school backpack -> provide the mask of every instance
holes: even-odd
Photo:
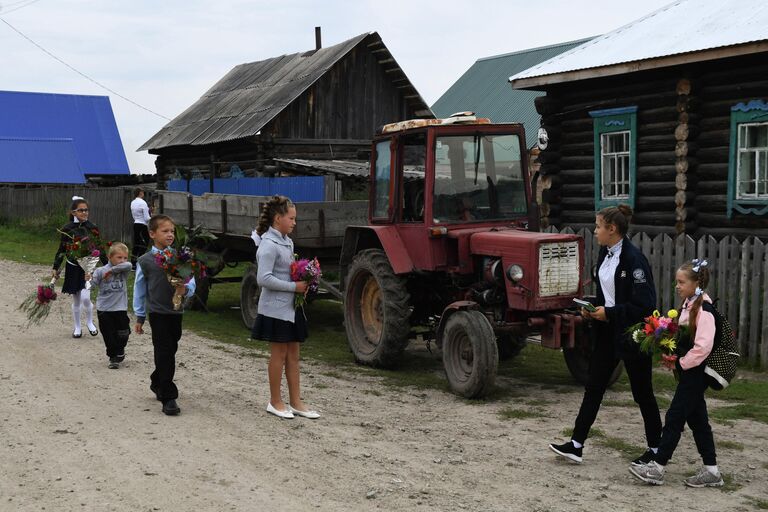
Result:
[[[718,311],[714,304],[704,301],[701,307],[712,314],[715,320],[716,329],[713,347],[705,362],[705,374],[709,387],[715,390],[721,390],[727,387],[735,376],[737,369],[737,361],[739,357],[737,350],[736,339],[730,324],[726,318]]]

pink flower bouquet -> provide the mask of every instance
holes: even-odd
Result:
[[[296,256],[295,261],[291,263],[290,273],[292,281],[305,281],[308,285],[307,294],[296,293],[294,303],[295,307],[303,306],[306,302],[306,296],[317,292],[319,287],[319,282],[322,275],[320,264],[317,258],[311,260],[307,259],[300,259]]]

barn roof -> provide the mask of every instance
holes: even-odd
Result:
[[[508,79],[509,75],[519,72],[571,49],[591,39],[587,38],[576,41],[567,42],[478,59],[433,105],[432,109],[437,117],[444,118],[461,111],[474,111],[478,117],[488,117],[493,123],[518,122],[525,125],[527,147],[531,147],[535,142],[541,119],[534,106],[534,98],[543,94],[539,92],[509,89]]]
[[[220,80],[195,103],[165,126],[156,134],[141,146],[138,150],[155,150],[172,146],[191,145],[195,146],[229,141],[257,135],[262,128],[279,114],[352,50],[360,44],[376,45],[378,61],[389,71],[402,71],[381,40],[376,32],[365,33],[336,45],[301,53],[290,54],[236,66]],[[431,114],[429,108],[410,82],[402,87],[416,107]]]
[[[763,0],[740,0],[736,2],[722,2],[710,0],[678,0],[626,25],[519,73],[510,75],[509,80],[515,88],[531,88],[544,85],[625,73],[679,64],[768,51],[768,4]]]
[[[0,182],[71,183],[83,183],[86,175],[124,175],[130,172],[112,110],[108,97],[64,94],[0,91],[0,136],[3,140],[3,150],[0,154]],[[62,158],[61,166],[55,164],[57,160],[44,152],[52,152]],[[74,151],[74,166],[70,160],[70,151]],[[28,160],[28,167],[24,167],[23,154]],[[79,176],[75,177],[72,173],[76,166]],[[16,176],[19,180],[10,180],[9,176]],[[27,168],[21,175],[18,170]]]

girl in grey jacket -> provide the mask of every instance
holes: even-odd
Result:
[[[303,281],[292,281],[290,270],[294,257],[293,241],[288,237],[296,225],[296,207],[287,197],[277,195],[263,205],[254,241],[257,245],[257,282],[261,289],[258,306],[258,314],[252,330],[252,338],[270,343],[270,357],[268,365],[268,374],[270,390],[270,400],[267,406],[268,412],[284,419],[292,419],[296,415],[312,419],[320,417],[317,412],[308,409],[302,401],[300,393],[299,360],[300,345],[308,337],[305,314],[294,307],[295,293],[306,293],[308,284]],[[289,405],[282,401],[281,384],[283,371],[285,372],[289,395]]]

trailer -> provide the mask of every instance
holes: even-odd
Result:
[[[220,265],[211,269],[210,278],[199,284],[193,306],[204,307],[210,287],[215,283],[241,281],[241,297],[240,304],[243,321],[246,327],[251,328],[256,317],[259,291],[256,281],[255,248],[251,235],[256,226],[262,205],[271,197],[212,193],[196,196],[189,193],[160,190],[155,193],[159,212],[170,216],[180,225],[189,226],[202,225],[217,236],[215,246],[209,248],[220,255]],[[338,275],[340,255],[346,229],[350,225],[365,225],[368,221],[368,201],[353,201],[297,202],[297,224],[291,236],[294,242],[296,253],[304,257],[318,257],[326,272]],[[243,262],[249,265],[242,279],[217,277],[223,269]],[[323,279],[322,286],[323,293],[341,300],[342,294],[337,283]]]

